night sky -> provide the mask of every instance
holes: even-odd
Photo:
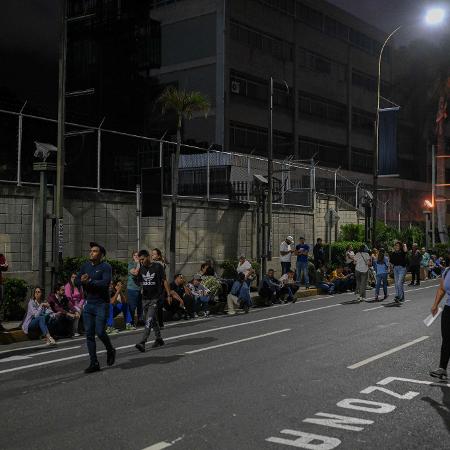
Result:
[[[52,111],[53,107],[42,107],[42,105],[56,105],[57,83],[57,57],[58,49],[57,44],[58,0],[2,0],[2,13],[0,17],[0,88],[5,86],[22,98],[27,98],[36,105],[41,105],[41,110]],[[331,2],[374,25],[386,31],[391,30],[400,24],[422,16],[426,5],[431,3],[427,0],[332,0]],[[405,43],[411,38],[417,36],[425,36],[425,30],[419,26],[402,32],[399,42]]]

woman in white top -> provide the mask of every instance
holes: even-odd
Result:
[[[354,271],[355,255],[352,245],[349,245],[346,250],[345,257],[345,265],[352,270],[352,273]]]
[[[356,287],[355,294],[358,296],[357,299],[358,302],[362,302],[366,297],[366,291],[368,274],[369,268],[371,265],[371,257],[367,251],[365,246],[363,244],[359,250],[356,254],[354,258],[355,266],[355,271]]]

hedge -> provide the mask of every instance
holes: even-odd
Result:
[[[29,288],[27,284],[24,280],[15,278],[6,278],[4,281],[4,298],[1,307],[3,318],[3,320],[22,320],[26,311],[26,304]]]

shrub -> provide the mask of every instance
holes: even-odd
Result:
[[[236,268],[240,261],[237,258],[225,260],[218,266],[223,269],[222,278],[229,279],[234,279],[237,277],[237,273]],[[257,261],[248,260],[251,262],[252,267],[255,271],[256,275],[259,275],[260,267],[260,263]]]
[[[359,242],[364,240],[364,225],[360,224],[345,224],[340,227],[339,241],[357,241]]]
[[[325,259],[328,264],[332,263],[333,264],[341,264],[341,265],[345,263],[345,256],[346,250],[349,245],[352,245],[355,252],[356,253],[361,245],[364,245],[364,242],[360,241],[339,241],[331,244],[331,262],[329,259],[329,244],[324,244]]]
[[[6,278],[4,282],[4,299],[1,307],[4,320],[22,320],[25,314],[25,307],[28,291],[28,285],[24,280],[13,278]]]

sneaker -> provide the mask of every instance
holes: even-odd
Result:
[[[112,366],[115,363],[116,351],[113,347],[111,350],[107,351],[107,364],[108,366]]]
[[[79,337],[80,335],[80,333],[74,333],[73,337]]]
[[[106,328],[106,332],[108,335],[112,335],[120,333],[118,332],[120,331],[113,327],[108,327]]]
[[[55,346],[57,345],[55,340],[50,336],[46,341],[46,345],[51,346]]]
[[[139,350],[140,352],[144,353],[145,351],[145,343],[139,343],[135,345],[135,348]]]
[[[130,323],[127,323],[126,326],[126,330],[129,331],[138,329],[132,324]]]
[[[243,309],[245,314],[249,313],[249,305],[244,305]]]
[[[446,370],[442,368],[437,368],[439,369],[434,370],[429,373],[431,377],[438,378],[442,380],[446,380],[447,378],[447,372]]]
[[[152,348],[156,348],[164,345],[165,344],[162,338],[159,338],[155,340],[152,346]]]
[[[84,370],[84,373],[87,374],[88,374],[100,371],[101,370],[99,365],[98,360],[97,362],[93,364],[91,363],[89,367]]]
[[[383,300],[386,300],[389,296],[387,293],[385,296],[384,294]]]

